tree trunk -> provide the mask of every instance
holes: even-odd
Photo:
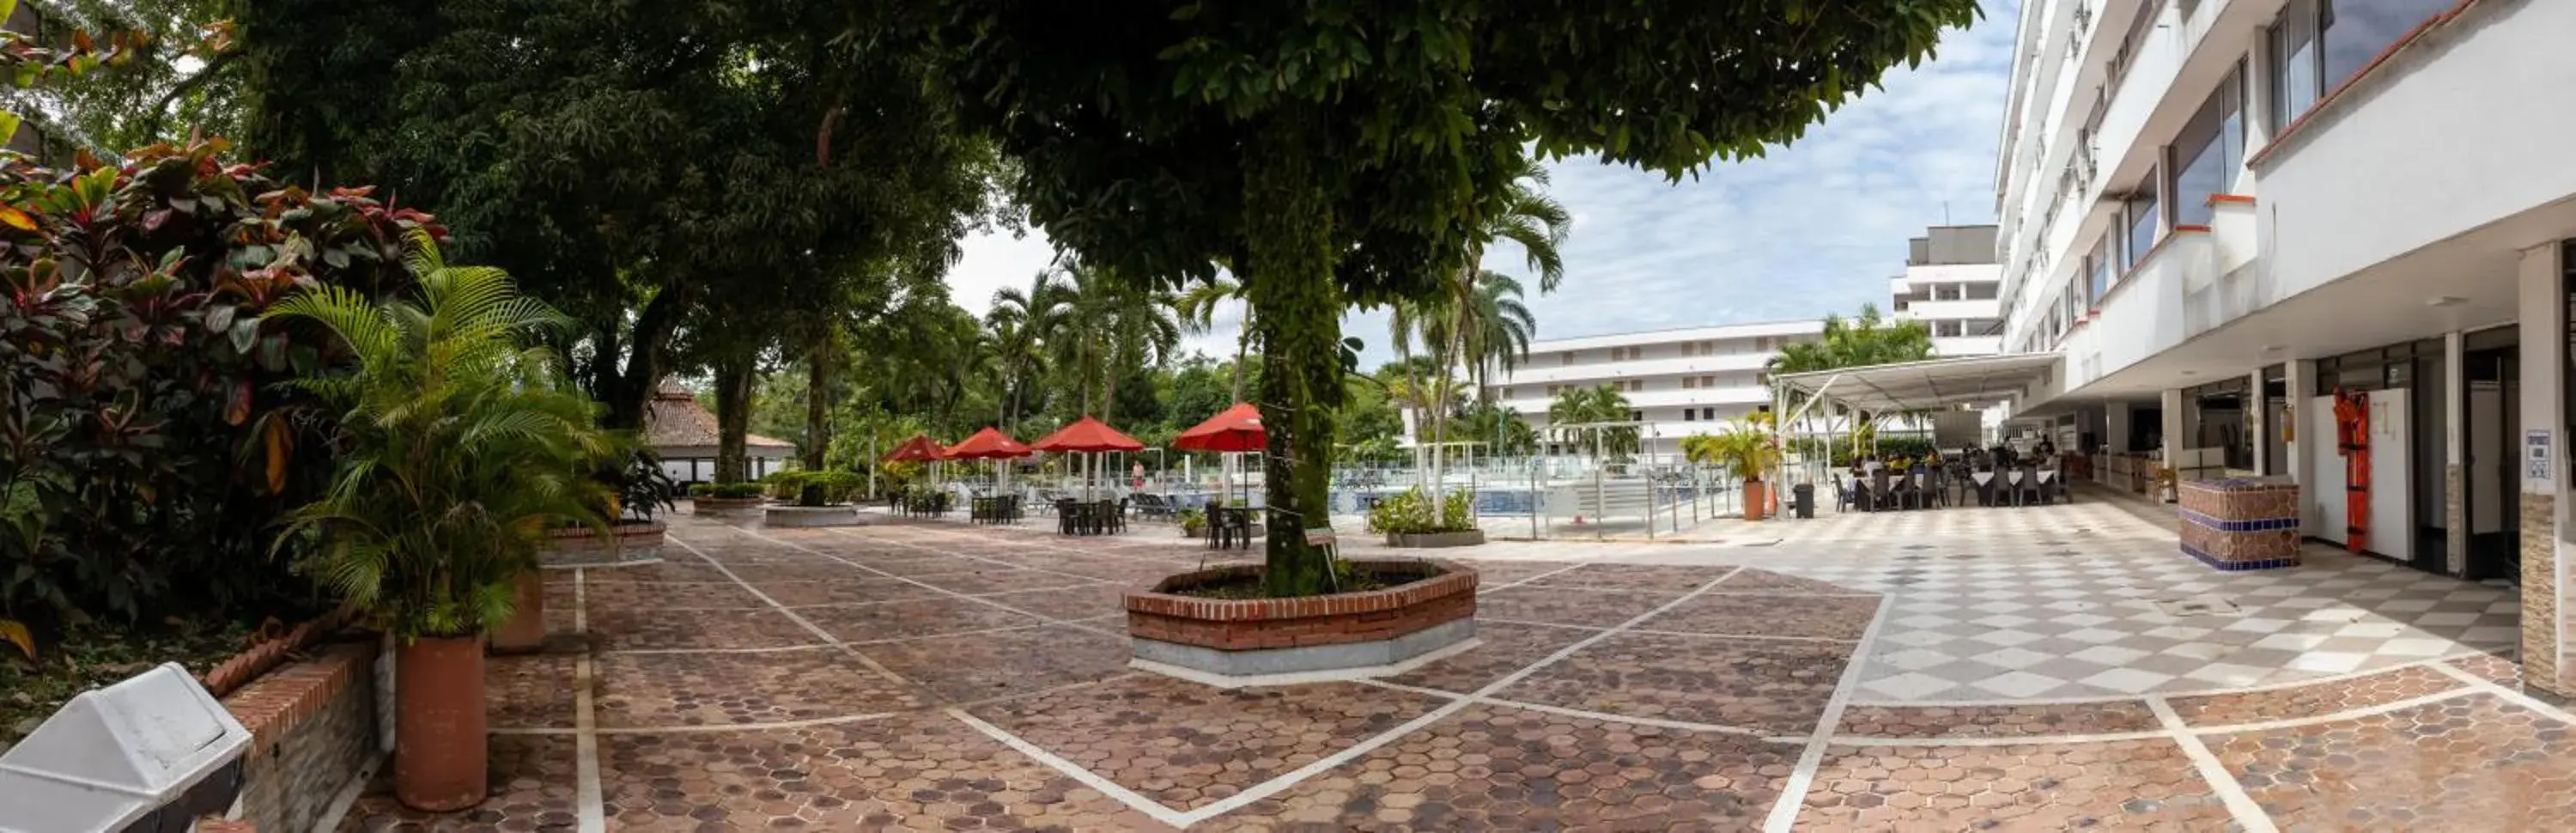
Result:
[[[675,288],[658,293],[639,314],[633,327],[624,372],[600,374],[601,387],[591,393],[605,407],[601,427],[617,430],[642,430],[651,397],[665,370],[669,339],[685,306],[679,290]],[[615,363],[614,355],[602,355],[597,361]]]
[[[1244,401],[1244,385],[1248,348],[1254,333],[1254,321],[1247,301],[1245,316],[1238,339],[1238,351],[1232,368],[1231,395],[1230,404]]]
[[[1265,352],[1259,399],[1267,438],[1265,454],[1267,536],[1265,590],[1269,596],[1305,596],[1326,592],[1330,567],[1327,551],[1309,544],[1301,530],[1329,526],[1329,476],[1335,432],[1333,414],[1342,397],[1338,331],[1342,304],[1334,277],[1333,214],[1308,148],[1315,142],[1310,113],[1299,110],[1278,114],[1245,156],[1245,216],[1266,218],[1247,232],[1248,261],[1242,280],[1260,323]]]
[[[825,466],[825,452],[830,440],[828,419],[831,349],[834,339],[827,335],[817,341],[808,357],[808,389],[806,393],[807,410],[802,464],[807,471],[821,471]]]
[[[746,439],[751,396],[753,358],[747,356],[719,359],[715,369],[716,411],[719,431],[715,481],[722,484],[748,481],[750,468]]]

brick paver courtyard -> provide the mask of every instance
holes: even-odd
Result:
[[[398,809],[380,790],[358,800],[340,829],[663,830],[751,829],[1840,830],[2280,829],[2562,830],[2576,824],[2576,743],[2568,713],[2520,694],[2510,651],[2513,593],[2319,551],[2299,570],[2222,575],[2175,554],[2170,532],[2097,502],[2020,510],[1957,510],[1752,525],[1718,545],[1495,543],[1463,554],[1483,575],[1478,646],[1382,680],[1226,691],[1130,669],[1119,595],[1208,558],[1160,526],[1106,539],[885,519],[864,528],[780,531],[677,518],[663,563],[549,573],[556,629],[588,635],[588,652],[494,659],[490,672],[494,797],[479,810],[435,818]]]

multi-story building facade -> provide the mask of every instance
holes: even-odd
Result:
[[[2576,109],[2563,103],[2576,84],[2576,2],[2518,0],[2029,0],[2023,7],[1996,172],[2006,345],[2014,352],[2055,352],[2063,358],[2017,398],[2016,413],[2096,450],[2148,459],[2193,476],[2228,470],[2298,480],[2304,533],[2432,572],[2520,582],[2525,590],[2520,643],[2530,685],[2565,695],[2576,689],[2564,633],[2576,608],[2564,570],[2576,532],[2567,503],[2569,291],[2576,269],[2576,164],[2567,153]]]
[[[1934,355],[1945,358],[1996,354],[2001,351],[2002,311],[2000,296],[2002,269],[1995,256],[1997,225],[1932,226],[1925,236],[1910,239],[1905,273],[1890,279],[1891,315],[1899,320],[1921,320],[1932,333]]]
[[[1536,341],[1530,344],[1527,358],[1489,384],[1484,393],[1549,437],[1548,407],[1560,393],[1572,389],[1609,385],[1617,388],[1633,407],[1632,420],[1648,423],[1640,429],[1645,452],[1662,456],[1677,454],[1680,438],[1719,430],[1718,423],[1773,405],[1773,395],[1762,379],[1765,365],[1785,344],[1821,338],[1821,320],[1726,325]]]

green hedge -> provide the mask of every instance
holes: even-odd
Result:
[[[837,470],[808,471],[804,470],[777,471],[763,478],[760,485],[764,487],[769,497],[781,500],[798,500],[807,485],[818,486],[822,491],[821,500],[826,503],[843,503],[866,486],[865,479],[857,473]]]
[[[761,483],[737,483],[727,484],[697,483],[689,486],[689,494],[696,498],[738,499],[760,497],[764,491]]]
[[[1920,459],[1934,448],[1931,438],[1918,436],[1880,437],[1876,444],[1877,456]],[[1852,463],[1854,450],[1850,442],[1838,438],[1831,443],[1831,467],[1846,468]],[[1799,438],[1793,441],[1793,446],[1805,459],[1814,459],[1825,452],[1826,441],[1815,438]],[[1941,449],[1945,456],[1958,453],[1958,448]]]

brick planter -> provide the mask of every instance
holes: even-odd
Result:
[[[1460,531],[1425,533],[1386,533],[1385,545],[1395,548],[1443,548],[1481,545],[1486,542],[1486,535],[1481,529]]]
[[[568,527],[551,530],[551,546],[541,557],[541,564],[550,567],[607,567],[661,561],[661,549],[665,542],[667,527],[659,523],[620,523],[611,527],[609,534],[603,535],[590,527]]]
[[[2184,482],[2178,485],[2177,535],[2181,552],[2219,570],[2236,571],[2297,566],[2300,562],[2299,486],[2280,478],[2251,478]]]
[[[1224,567],[1173,576],[1149,591],[1127,593],[1128,626],[1139,666],[1151,670],[1172,671],[1229,684],[1262,684],[1293,675],[1372,676],[1402,672],[1406,663],[1473,640],[1477,573],[1442,561],[1349,561],[1354,569],[1383,576],[1392,573],[1419,575],[1420,580],[1379,590],[1298,598],[1229,600],[1183,596],[1168,591],[1261,573],[1258,565]]]
[[[747,517],[755,514],[766,502],[765,498],[756,497],[748,498],[721,498],[699,497],[691,499],[692,507],[692,514],[711,517]]]

